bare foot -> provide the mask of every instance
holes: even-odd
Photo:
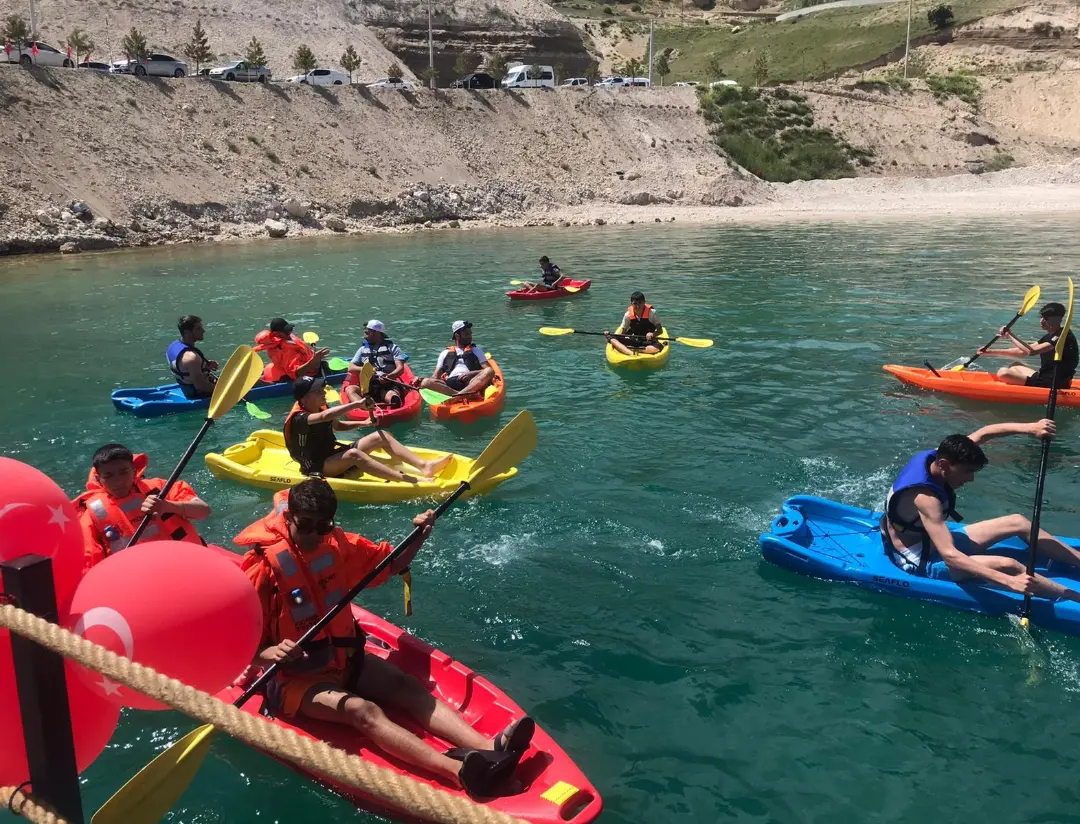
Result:
[[[441,458],[425,462],[425,465],[422,471],[425,478],[430,479],[437,478],[451,461],[453,457],[452,455],[446,455]]]

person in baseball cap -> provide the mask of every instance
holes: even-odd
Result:
[[[405,376],[407,356],[386,334],[385,325],[380,320],[372,319],[365,325],[363,341],[350,363],[348,374],[343,385],[343,391],[348,401],[363,399],[359,386],[359,376],[364,364],[370,362],[376,371],[369,384],[369,394],[375,402],[395,408],[402,406],[405,391],[397,382],[406,382],[412,379],[412,375]]]
[[[1067,311],[1065,306],[1058,302],[1049,302],[1039,310],[1040,324],[1045,333],[1036,343],[1028,343],[1018,338],[1009,330],[1003,327],[998,333],[1003,337],[1008,337],[1016,346],[1001,350],[979,350],[983,354],[1001,357],[1023,358],[1039,356],[1040,360],[1039,370],[1021,363],[1014,363],[998,370],[997,377],[1008,384],[1048,388],[1052,386],[1055,367],[1055,349],[1063,330],[1063,323]],[[1080,361],[1080,350],[1073,332],[1069,330],[1066,334],[1062,356],[1059,366],[1058,388],[1069,388]]]
[[[495,374],[486,357],[484,348],[473,343],[471,321],[459,320],[452,323],[451,327],[453,342],[440,353],[432,377],[421,380],[421,388],[431,389],[446,395],[461,395],[480,394],[494,380]]]

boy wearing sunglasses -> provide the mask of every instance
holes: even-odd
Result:
[[[267,704],[273,713],[352,726],[387,753],[417,767],[442,776],[478,796],[496,796],[503,790],[529,745],[535,724],[525,716],[491,740],[480,734],[455,711],[432,695],[423,685],[381,657],[365,655],[363,633],[359,632],[350,609],[343,609],[304,650],[295,642],[352,588],[393,551],[389,542],[376,544],[359,535],[345,532],[335,524],[337,498],[325,479],[309,479],[274,495],[274,511],[236,536],[235,543],[249,548],[242,567],[255,587],[263,607],[264,622],[262,647],[253,663],[258,667],[283,662],[281,674],[267,685]],[[371,584],[376,587],[407,568],[432,530],[435,512],[428,510],[412,519],[423,531]],[[386,716],[383,705],[411,715],[424,729],[457,746],[447,753],[439,752]]]

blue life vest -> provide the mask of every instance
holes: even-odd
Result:
[[[183,386],[191,386],[190,374],[179,369],[179,361],[184,353],[190,351],[196,353],[201,359],[200,368],[213,384],[214,378],[209,369],[209,361],[197,347],[187,345],[181,340],[175,340],[168,347],[165,354],[170,370],[179,384]]]
[[[912,521],[907,521],[897,512],[898,493],[917,488],[928,490],[942,502],[946,516],[960,521],[960,516],[955,512],[956,494],[952,488],[934,478],[930,469],[931,464],[937,459],[936,449],[918,452],[903,468],[894,482],[886,498],[885,513],[888,521],[905,531],[910,531],[926,534],[919,515]]]
[[[562,277],[561,271],[557,265],[553,264],[549,264],[549,266],[543,268],[542,278],[545,285],[551,286]]]

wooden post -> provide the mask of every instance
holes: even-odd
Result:
[[[34,794],[47,803],[72,824],[84,824],[63,657],[15,633],[11,633],[11,645],[29,774]],[[47,557],[27,555],[0,564],[5,593],[22,609],[54,623],[58,622],[51,562]]]

